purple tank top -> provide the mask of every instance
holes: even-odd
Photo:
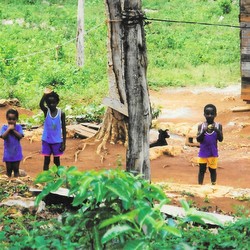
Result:
[[[44,128],[42,138],[43,141],[47,141],[46,142],[51,144],[60,143],[63,141],[62,138],[62,134],[61,115],[61,110],[59,109],[57,109],[57,115],[54,117],[52,117],[49,108],[44,123]]]
[[[206,132],[204,138],[204,139],[200,144],[200,148],[198,156],[203,158],[212,157],[218,157],[217,137],[217,133],[214,131],[211,133]],[[218,123],[214,125],[217,127],[218,127]],[[202,126],[204,126],[203,123]]]

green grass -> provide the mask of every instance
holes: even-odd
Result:
[[[73,107],[93,103],[97,105],[102,102],[102,98],[108,94],[107,59],[107,31],[104,0],[85,0],[85,28],[87,32],[85,36],[85,65],[82,70],[77,67],[75,61],[75,45],[77,6],[77,0],[0,0],[0,35],[1,39],[0,48],[0,86],[3,90],[0,94],[0,98],[17,97],[25,108],[37,109],[39,100],[44,87],[52,83],[61,96],[61,106],[71,105]],[[221,87],[233,83],[238,83],[240,79],[240,64],[239,29],[213,26],[207,26],[161,22],[152,22],[145,26],[148,52],[148,81],[150,88],[158,89],[167,86],[210,85]],[[175,20],[205,22],[217,24],[226,24],[239,25],[238,21],[239,9],[238,1],[232,3],[228,0],[211,1],[199,0],[189,1],[143,0],[142,4],[148,18],[157,18]],[[228,2],[231,7],[231,13],[223,14],[222,2]],[[2,20],[13,20],[13,25],[2,25]],[[22,20],[23,24],[18,24],[17,20]],[[56,50],[57,45],[61,45],[60,50]],[[220,16],[224,16],[223,20],[219,21]],[[5,60],[14,58],[17,60]]]

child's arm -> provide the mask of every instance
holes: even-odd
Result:
[[[65,114],[63,111],[61,114],[62,129],[63,141],[61,147],[61,149],[59,150],[64,151],[66,147],[66,123]]]
[[[45,117],[47,114],[48,109],[45,105],[45,102],[46,94],[44,93],[40,101],[39,105],[41,109],[44,113]]]
[[[202,142],[204,139],[205,134],[206,130],[206,128],[203,128],[202,130],[202,125],[201,123],[198,127],[198,131],[196,139],[198,142]]]
[[[219,124],[219,128],[217,128],[215,127],[214,129],[217,134],[217,137],[218,141],[222,142],[223,141],[223,137],[222,126],[223,125]]]
[[[14,130],[14,125],[8,125],[6,130],[1,134],[1,138],[4,139],[6,139],[7,138],[9,133]]]
[[[16,128],[14,126],[13,133],[19,140],[23,138],[24,137],[23,132],[21,125],[17,125]]]

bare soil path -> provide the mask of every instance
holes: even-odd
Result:
[[[193,88],[179,88],[175,89],[167,88],[160,91],[150,91],[150,98],[153,105],[162,107],[162,112],[159,118],[155,122],[158,128],[165,128],[169,127],[171,136],[168,140],[168,145],[177,145],[182,147],[183,151],[180,155],[173,157],[163,155],[156,159],[151,161],[152,182],[161,182],[167,192],[173,199],[172,203],[178,203],[179,194],[193,200],[196,205],[200,207],[205,206],[208,211],[222,211],[226,213],[237,212],[242,205],[245,211],[250,208],[250,172],[250,112],[232,112],[231,108],[245,106],[247,105],[240,99],[240,86],[231,86],[224,89],[195,87]],[[218,184],[214,187],[210,186],[209,172],[205,175],[205,185],[201,187],[197,185],[197,178],[198,168],[191,160],[198,155],[198,147],[193,147],[185,146],[185,137],[181,136],[182,132],[182,128],[191,127],[196,128],[197,124],[204,120],[203,113],[203,106],[211,102],[216,105],[218,113],[216,120],[223,125],[224,137],[224,141],[219,144],[219,151]],[[79,170],[100,169],[105,169],[114,168],[118,166],[125,166],[125,157],[126,149],[121,145],[113,145],[109,144],[107,154],[103,162],[95,152],[100,142],[92,141],[87,143],[85,149],[79,153],[77,161],[75,163],[75,152],[84,142],[79,139],[68,138],[65,154],[61,158],[61,164],[67,166],[77,166]],[[31,141],[26,136],[22,141],[23,150],[25,161],[21,163],[20,168],[25,170],[32,178],[42,171],[43,158],[39,153],[41,145],[40,141]],[[0,110],[0,121],[1,125],[5,123],[5,113],[8,107],[2,107]],[[228,196],[229,191],[222,194],[222,190],[237,190],[241,190],[242,195]],[[3,149],[3,141],[0,141],[0,155],[2,155]],[[33,114],[23,109],[19,109],[19,113]],[[152,132],[152,137],[156,136],[156,132]],[[4,163],[0,161],[0,165],[4,167]]]

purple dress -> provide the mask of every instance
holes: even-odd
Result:
[[[7,137],[8,138],[4,139],[4,147],[3,162],[12,162],[21,161],[23,157],[21,144],[19,139],[11,132],[10,132]],[[19,133],[23,135],[23,132],[22,127],[20,124],[16,124],[15,126],[15,130],[19,132]],[[9,125],[3,125],[1,129],[0,136],[7,130],[8,126]]]
[[[198,156],[202,158],[214,157],[218,157],[217,137],[217,133],[214,131],[211,133],[206,132],[204,136],[204,140],[200,143],[200,148]],[[217,127],[220,125],[216,124],[216,128]],[[204,126],[203,123],[202,126]]]

